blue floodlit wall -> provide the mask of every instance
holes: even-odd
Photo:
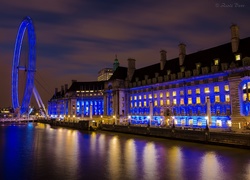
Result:
[[[78,117],[79,117],[83,114],[85,116],[89,116],[90,114],[90,108],[91,110],[90,106],[92,106],[92,115],[95,116],[99,115],[103,115],[103,110],[104,112],[103,105],[103,99],[97,98],[96,99],[90,98],[92,99],[77,100],[77,108],[76,112]]]
[[[156,86],[145,86],[131,89],[132,92],[144,92],[142,93],[131,93],[130,98],[130,108],[129,113],[131,117],[131,123],[138,124],[149,124],[149,110],[150,112],[149,103],[152,102],[153,104],[153,118],[151,124],[159,125],[165,119],[165,123],[171,123],[173,120],[177,126],[181,126],[185,125],[190,126],[206,126],[207,116],[207,105],[206,100],[208,96],[210,98],[211,106],[210,107],[212,116],[210,126],[213,127],[227,127],[231,122],[231,117],[230,119],[231,111],[230,96],[229,85],[229,81],[221,81],[191,85],[188,81],[184,82],[184,81],[175,82],[183,85],[177,88],[166,88],[156,89],[159,84]],[[215,75],[209,75],[205,77],[201,77],[193,78],[192,81],[200,81],[204,79],[215,79],[221,76],[227,76],[224,74],[219,74]],[[171,84],[169,83],[162,83],[162,88]],[[144,89],[148,89],[145,92]],[[167,97],[167,92],[169,93]],[[164,117],[169,117],[167,119]],[[169,104],[166,102],[169,101]]]
[[[92,104],[92,115],[94,116],[98,116],[103,115],[104,109],[103,105],[104,105],[103,97],[93,97],[89,98],[85,97],[87,98],[77,98],[76,101],[76,117],[89,117],[90,115],[90,107]],[[62,99],[58,98],[60,99],[55,99],[50,101],[48,105],[48,115],[53,118],[63,118],[66,116],[70,115],[69,112],[69,103],[70,99]]]

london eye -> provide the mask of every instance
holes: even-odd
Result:
[[[36,69],[36,39],[34,26],[31,18],[29,17],[25,17],[21,23],[19,27],[16,39],[12,68],[12,106],[15,111],[18,111],[18,114],[22,115],[30,113],[29,112],[29,106],[31,99],[32,93],[34,94],[39,107],[42,105],[44,110],[45,108],[37,91],[34,84],[34,80]],[[24,35],[27,30],[28,44],[28,62],[27,66],[25,66],[21,65],[20,61],[20,57]],[[19,101],[19,71],[25,71],[26,73],[26,79],[24,91],[21,104],[20,106]]]

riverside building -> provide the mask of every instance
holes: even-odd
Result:
[[[160,51],[160,59],[159,63],[138,69],[136,69],[136,60],[129,58],[127,67],[118,66],[109,80],[97,82],[77,82],[73,81],[69,89],[63,89],[59,92],[56,91],[54,95],[48,103],[48,113],[51,117],[62,118],[68,117],[72,118],[91,117],[99,117],[111,119],[116,123],[129,122],[133,124],[168,125],[174,124],[177,126],[197,126],[203,127],[208,124],[211,127],[226,127],[241,128],[247,124],[250,120],[249,116],[250,110],[250,37],[242,39],[239,36],[239,29],[237,25],[231,25],[231,42],[204,50],[190,54],[186,54],[186,45],[182,43],[179,46],[179,57],[167,60],[167,53],[164,49]]]

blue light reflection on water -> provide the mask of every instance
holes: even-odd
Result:
[[[177,141],[140,136],[121,134],[106,132],[90,132],[59,128],[52,128],[48,125],[36,123],[26,125],[0,126],[0,158],[1,162],[0,171],[0,179],[220,179],[250,179],[250,161],[249,150],[238,149],[234,148],[214,146]]]

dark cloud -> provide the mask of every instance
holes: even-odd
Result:
[[[2,0],[0,7],[0,60],[2,68],[0,82],[4,88],[0,92],[0,107],[4,106],[11,105],[11,96],[10,92],[11,86],[11,66],[16,35],[19,25],[24,17],[28,15],[32,17],[35,27],[37,42],[37,66],[36,85],[46,105],[48,100],[52,95],[55,87],[59,88],[64,84],[68,83],[70,85],[72,79],[76,79],[79,81],[92,81],[97,79],[97,74],[100,69],[104,67],[111,67],[116,54],[122,66],[127,66],[127,58],[132,57],[136,59],[136,67],[138,68],[159,62],[160,56],[159,51],[163,49],[167,50],[167,59],[178,57],[178,44],[183,41],[187,46],[187,54],[222,44],[230,41],[230,25],[234,23],[238,24],[240,28],[240,37],[248,37],[250,34],[249,15],[250,15],[249,2],[245,0],[230,1],[212,0],[203,1],[161,0],[157,1],[145,0],[132,1],[132,0],[121,1],[109,0],[105,1],[101,0],[84,1],[80,0],[57,0],[53,1],[49,0],[25,0],[21,1],[15,0]],[[235,6],[231,8],[222,7],[225,3]],[[236,3],[243,6],[241,7],[236,7]]]

